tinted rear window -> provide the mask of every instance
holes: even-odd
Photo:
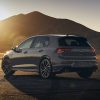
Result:
[[[78,37],[61,37],[60,39],[59,37],[58,43],[59,41],[59,46],[77,46],[82,47],[80,46],[85,47],[89,47],[89,45],[86,38]]]

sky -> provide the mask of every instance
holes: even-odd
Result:
[[[3,20],[11,16],[12,16],[22,13],[24,14],[29,13],[34,11],[38,11],[50,16],[58,18],[63,18],[72,20],[84,25],[92,29],[100,32],[100,0],[0,0],[0,20]]]

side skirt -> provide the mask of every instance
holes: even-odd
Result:
[[[20,67],[12,67],[12,70],[19,71],[17,70],[24,71],[35,72],[39,72],[39,71],[38,67],[32,67],[34,66],[30,67],[32,66],[28,67],[22,67],[24,66]]]

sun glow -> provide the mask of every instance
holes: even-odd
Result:
[[[5,7],[0,7],[0,20],[6,19],[9,15],[9,12],[5,9],[3,8]]]
[[[8,14],[2,11],[0,11],[0,20],[6,19],[8,15],[6,15]]]

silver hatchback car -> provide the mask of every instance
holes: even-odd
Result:
[[[29,38],[24,41],[18,46],[9,51],[6,52],[2,60],[2,68],[6,76],[11,75],[16,71],[18,70],[25,71],[29,71],[38,72],[42,78],[48,78],[57,74],[57,73],[68,72],[77,72],[79,76],[85,78],[89,78],[92,74],[97,68],[96,56],[94,48],[90,45],[86,38],[78,36],[72,35],[54,35],[50,34],[52,35],[41,35],[33,36]]]

